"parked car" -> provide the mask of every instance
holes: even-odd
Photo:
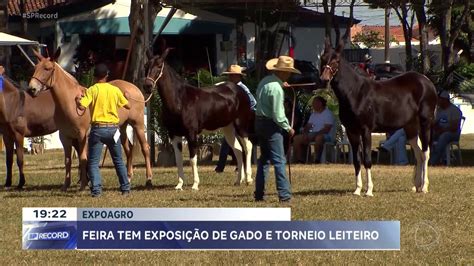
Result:
[[[383,64],[376,64],[374,68],[375,79],[378,80],[390,79],[391,78],[399,75],[405,72],[400,64],[381,63]]]
[[[315,83],[317,84],[313,86],[311,86],[306,87],[303,89],[311,89],[313,90],[317,88],[320,83],[320,75],[318,69],[314,66],[312,62],[308,61],[299,60],[295,60],[295,68],[299,70],[302,74],[293,74],[290,78],[288,82],[288,83],[292,84]]]

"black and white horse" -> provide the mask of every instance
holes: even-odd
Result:
[[[193,190],[198,190],[199,178],[197,167],[197,144],[198,136],[203,130],[212,131],[222,128],[227,142],[232,148],[236,157],[238,170],[236,185],[245,182],[249,184],[253,182],[251,175],[251,157],[252,143],[248,140],[249,131],[252,127],[255,115],[251,109],[249,99],[245,92],[232,82],[226,82],[218,85],[205,88],[198,88],[187,84],[165,61],[169,48],[160,56],[149,56],[147,77],[145,83],[145,87],[150,93],[153,88],[157,89],[163,103],[162,120],[171,137],[178,169],[178,185],[174,188],[182,190],[184,175],[181,149],[182,136],[187,139],[190,156],[190,161],[194,177]],[[244,152],[246,156],[245,169],[242,158]]]

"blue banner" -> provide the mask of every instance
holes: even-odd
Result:
[[[77,249],[84,249],[214,249],[223,250],[232,249],[236,250],[251,249],[283,249],[290,250],[294,249],[307,250],[400,250],[400,221],[371,221],[367,222],[325,221],[259,222],[221,222],[217,221],[171,222],[153,222],[149,221],[117,222],[89,222],[79,221],[77,228],[78,236]]]
[[[77,222],[73,221],[52,221],[48,222],[23,222],[23,249],[77,249]]]

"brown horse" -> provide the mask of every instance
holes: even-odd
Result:
[[[238,170],[236,185],[244,182],[248,184],[252,183],[251,170],[251,156],[252,144],[247,137],[254,120],[254,114],[250,107],[250,102],[246,93],[235,84],[228,82],[205,88],[196,88],[186,83],[165,61],[169,48],[161,56],[152,57],[149,52],[148,72],[144,87],[149,90],[157,89],[163,102],[163,122],[171,137],[178,169],[178,183],[175,189],[182,190],[184,175],[181,148],[182,137],[187,138],[194,180],[192,190],[198,190],[199,181],[196,152],[197,146],[197,136],[204,130],[212,131],[222,128],[226,139],[236,155]],[[246,154],[245,169],[242,160],[242,151]]]
[[[402,128],[404,129],[408,140],[414,151],[416,159],[414,174],[414,191],[428,193],[428,167],[430,136],[430,132],[437,100],[435,85],[425,76],[415,72],[409,72],[385,81],[375,81],[358,75],[350,64],[346,62],[342,56],[343,46],[341,42],[336,50],[332,49],[328,40],[326,40],[326,46],[321,58],[321,80],[330,83],[339,101],[339,115],[342,123],[345,127],[353,152],[353,161],[356,178],[356,189],[354,194],[360,195],[362,187],[362,181],[360,172],[361,164],[361,159],[358,155],[360,150],[367,176],[367,196],[372,196],[373,185],[371,175],[371,133],[392,131]],[[421,142],[421,149],[418,143]]]
[[[5,143],[6,151],[6,166],[7,172],[5,188],[10,188],[12,184],[12,169],[14,149],[14,144],[16,147],[17,163],[20,177],[18,185],[19,189],[23,188],[25,181],[23,168],[24,164],[24,156],[23,145],[24,137],[32,137],[41,136],[55,132],[57,129],[54,119],[55,114],[57,111],[50,91],[46,91],[39,94],[38,97],[33,98],[27,93],[19,89],[12,83],[8,79],[4,79],[4,90],[3,95],[6,106],[0,109],[2,113],[0,121],[0,130],[3,135],[3,139]],[[71,176],[69,171],[65,176]],[[68,149],[71,150],[70,146]]]
[[[60,56],[60,50],[59,48],[53,58],[45,58],[40,54],[35,51],[35,55],[39,58],[39,62],[35,67],[35,72],[29,84],[32,95],[36,95],[41,91],[50,89],[52,92],[53,99],[59,112],[55,116],[56,123],[59,129],[65,136],[78,141],[81,175],[81,189],[84,189],[87,184],[86,170],[87,156],[87,136],[90,124],[90,114],[88,108],[83,112],[76,107],[75,101],[75,97],[81,95],[86,88],[82,87],[73,76],[68,73],[57,64],[54,60]],[[130,110],[123,108],[119,108],[121,139],[127,158],[127,166],[129,179],[133,177],[132,149],[127,139],[126,132],[127,123],[132,126],[140,144],[142,152],[145,158],[146,164],[147,187],[151,187],[152,172],[151,167],[148,143],[146,141],[144,131],[144,97],[138,88],[134,85],[128,82],[121,80],[116,80],[109,83],[120,88],[123,92],[127,92],[129,96]],[[68,155],[71,151],[65,151]]]

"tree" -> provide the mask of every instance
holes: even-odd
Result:
[[[339,24],[337,17],[335,16],[336,0],[331,0],[331,5],[330,10],[328,4],[328,0],[323,0],[322,3],[324,9],[325,15],[325,34],[332,44],[332,35],[331,31],[332,27],[335,31],[336,36],[336,42],[341,41],[341,36]],[[353,25],[354,16],[353,15],[353,11],[355,3],[355,0],[351,0],[349,7],[350,11],[349,12],[349,21],[346,26],[345,33],[342,37],[342,41],[346,44],[351,36],[351,29]]]
[[[383,46],[381,45],[384,43],[384,39],[381,38],[379,32],[378,32],[370,30],[366,32],[360,32],[355,35],[353,39],[354,42],[362,43],[368,48]]]
[[[6,0],[0,0],[0,32],[7,32],[8,24],[7,2],[9,2]],[[8,71],[8,49],[5,45],[4,47],[0,47],[0,64],[3,64],[7,69]]]
[[[429,12],[434,15],[429,22],[433,29],[435,29],[440,38],[442,51],[442,63],[445,77],[443,78],[445,79],[450,75],[453,70],[454,58],[454,44],[460,35],[464,24],[468,25],[467,30],[469,33],[470,13],[470,0],[433,0],[430,6]]]
[[[363,0],[369,4],[371,8],[392,8],[395,12],[400,21],[403,30],[405,42],[406,64],[406,68],[407,72],[413,68],[411,40],[413,36],[413,28],[415,15],[411,8],[411,0],[390,0],[386,1],[376,0]]]
[[[154,21],[161,8],[160,2],[155,0],[137,0],[135,1],[131,1],[131,5],[129,19],[129,24],[131,35],[135,30],[135,35],[132,41],[133,48],[131,50],[129,66],[128,66],[126,74],[126,80],[137,85],[141,88],[141,82],[144,77],[144,67],[147,59],[146,56],[146,52],[150,44],[145,41],[146,37],[145,34],[149,34],[148,39],[150,40],[152,34]],[[145,20],[147,18],[150,32],[146,33],[145,30]],[[148,14],[145,14],[145,5],[148,4]]]
[[[418,22],[418,27],[420,42],[421,66],[421,71],[424,75],[429,71],[430,67],[430,61],[428,53],[428,30],[426,26],[427,25],[427,21],[425,8],[426,0],[413,0],[413,9],[415,10],[416,18]]]

